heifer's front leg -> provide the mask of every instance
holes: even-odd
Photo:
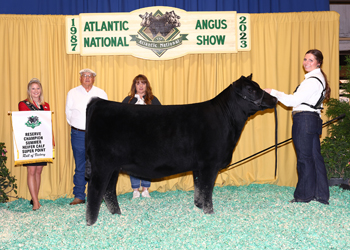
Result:
[[[104,176],[101,174],[100,176],[92,175],[88,184],[87,204],[86,209],[86,217],[87,225],[89,226],[94,224],[97,220],[103,196],[106,191],[106,189],[109,179],[108,180],[108,175]]]
[[[198,171],[193,171],[194,190],[194,203],[198,208],[203,209],[203,195],[201,194],[200,193],[199,181],[201,177],[200,176],[200,172]]]
[[[217,174],[218,173],[214,171],[210,168],[206,168],[208,169],[200,170],[199,173],[198,184],[197,184],[199,188],[198,194],[199,196],[197,200],[199,201],[199,204],[203,203],[203,212],[206,214],[210,214],[214,213],[212,199],[212,194]]]
[[[109,211],[113,214],[121,214],[120,208],[118,202],[116,192],[116,186],[119,174],[119,170],[117,171],[118,170],[114,171],[109,181],[104,198],[106,204]]]

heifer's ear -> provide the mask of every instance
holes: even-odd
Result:
[[[252,80],[252,74],[250,74],[247,78],[247,79]]]

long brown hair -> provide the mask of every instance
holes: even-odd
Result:
[[[316,49],[312,49],[308,51],[304,54],[310,54],[314,55],[316,60],[318,63],[317,67],[320,68],[321,72],[323,75],[325,79],[326,87],[325,86],[326,91],[325,96],[325,100],[328,100],[330,98],[330,94],[331,90],[329,86],[326,74],[323,71],[321,67],[323,63],[323,55],[321,51]]]
[[[130,92],[129,95],[130,97],[129,104],[131,101],[135,96],[136,92],[136,82],[140,80],[146,83],[146,89],[144,98],[144,102],[148,105],[150,105],[151,104],[154,97],[152,91],[152,87],[151,89],[150,83],[145,75],[139,74],[133,80]]]

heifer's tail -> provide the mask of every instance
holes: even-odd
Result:
[[[91,175],[91,163],[89,159],[89,158],[86,159],[85,168],[85,179],[88,180],[90,179]]]

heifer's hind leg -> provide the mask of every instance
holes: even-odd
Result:
[[[120,171],[114,171],[109,181],[104,198],[106,204],[109,211],[113,214],[121,214],[120,208],[118,202],[116,192],[116,186],[118,178],[119,172]]]
[[[107,176],[109,176],[105,173],[106,176],[100,175],[92,175],[88,184],[87,204],[86,209],[86,217],[87,225],[89,226],[94,224],[97,220],[103,196],[105,194],[107,185],[109,180]]]

